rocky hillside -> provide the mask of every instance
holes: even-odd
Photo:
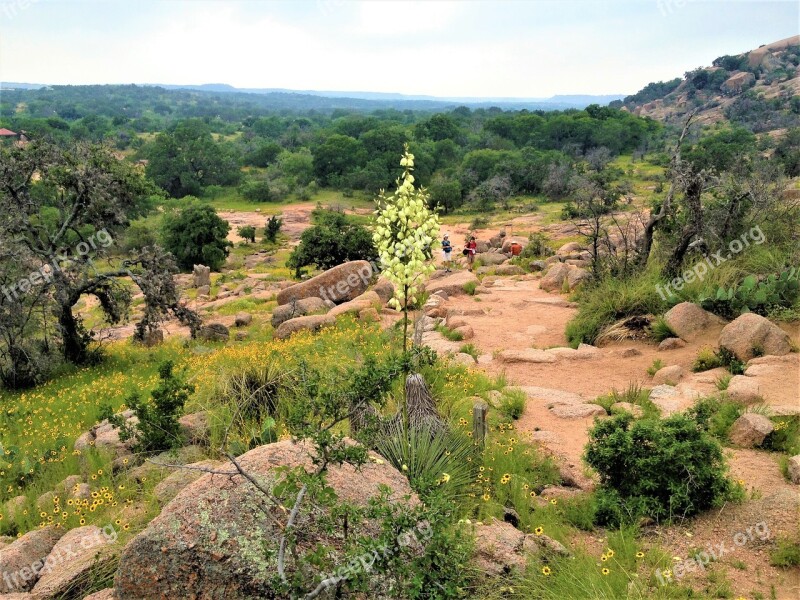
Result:
[[[714,60],[712,66],[687,72],[684,77],[665,82],[651,83],[637,93],[610,105],[621,107],[637,115],[649,117],[670,123],[680,122],[688,112],[699,106],[698,120],[707,124],[726,121],[746,127],[755,132],[775,132],[800,125],[800,36],[793,36],[742,54],[721,56]]]

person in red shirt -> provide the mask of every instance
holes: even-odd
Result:
[[[468,263],[468,267],[470,271],[472,271],[473,265],[475,259],[475,255],[477,251],[477,243],[475,237],[471,236],[466,246]]]

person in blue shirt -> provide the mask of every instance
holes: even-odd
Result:
[[[447,234],[445,234],[441,243],[442,245],[443,263],[445,267],[445,272],[450,272],[451,259],[452,247],[451,243]]]

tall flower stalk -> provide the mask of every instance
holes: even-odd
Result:
[[[378,197],[373,240],[377,248],[382,274],[395,285],[395,294],[388,304],[404,312],[403,339],[403,352],[408,350],[408,337],[409,307],[415,304],[425,280],[435,268],[431,261],[432,249],[438,237],[440,226],[438,216],[428,208],[429,196],[423,188],[414,188],[414,156],[406,143],[400,164],[404,169],[402,176],[396,182],[397,188],[393,194],[387,196],[382,190]]]

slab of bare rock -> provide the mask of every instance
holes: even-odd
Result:
[[[485,266],[498,266],[504,263],[508,258],[505,254],[492,252],[488,252],[482,255],[477,259]]]
[[[551,414],[560,418],[569,419],[585,418],[595,416],[602,416],[607,414],[604,408],[595,404],[559,404],[550,407]]]
[[[234,325],[237,327],[243,327],[251,324],[253,319],[252,315],[250,313],[243,312],[236,314]]]
[[[625,348],[616,351],[617,355],[623,358],[629,358],[642,355],[641,351],[633,347]]]
[[[549,499],[553,498],[558,499],[567,499],[572,498],[581,493],[581,490],[575,488],[560,486],[548,486],[541,490],[540,496]]]
[[[658,351],[666,351],[678,349],[682,348],[686,346],[686,342],[678,337],[671,337],[665,339],[661,341],[658,347]]]
[[[415,328],[423,332],[431,332],[435,331],[442,321],[442,319],[434,317],[428,315],[424,315],[416,322]]]
[[[311,315],[298,317],[290,319],[282,323],[276,330],[273,338],[281,340],[286,339],[296,332],[307,330],[313,332],[317,332],[324,327],[335,324],[335,319],[327,314],[322,315]]]
[[[550,265],[562,262],[562,258],[558,256],[550,256],[544,260],[545,265]]]
[[[522,275],[526,272],[522,267],[518,265],[506,264],[501,264],[495,268],[495,272],[497,275],[508,276]]]
[[[310,297],[317,297],[330,300],[337,304],[352,300],[365,292],[373,276],[372,265],[366,261],[360,260],[345,263],[332,268],[306,281],[288,287],[280,291],[277,296],[278,305],[284,305],[294,300],[299,300]]]
[[[279,327],[282,323],[290,319],[301,316],[305,316],[312,313],[322,313],[327,312],[328,308],[326,304],[321,298],[312,296],[277,307],[273,310],[271,321],[272,326],[275,328]]]
[[[379,297],[384,306],[394,296],[395,290],[395,286],[390,280],[382,276],[378,278],[378,279],[375,285],[372,289]]]
[[[763,443],[764,439],[774,430],[773,422],[768,418],[760,414],[754,413],[745,413],[735,421],[730,430],[729,434],[729,438],[732,443],[738,446],[749,448],[759,446]]]
[[[730,399],[746,404],[761,402],[763,400],[758,381],[752,377],[740,375],[735,375],[730,380],[726,392]]]
[[[363,294],[351,300],[338,305],[330,310],[327,315],[334,318],[344,314],[357,314],[362,310],[369,308],[380,308],[383,304],[377,293],[373,291],[368,291]]]
[[[665,384],[674,386],[679,382],[684,375],[684,369],[678,365],[669,365],[671,366],[666,366],[658,370],[653,376],[653,384],[658,385]]]
[[[560,292],[564,287],[564,283],[567,278],[571,268],[567,265],[559,262],[560,263],[553,264],[546,272],[539,285],[540,289],[547,291],[556,291]]]
[[[465,294],[464,287],[467,283],[478,285],[478,279],[472,272],[464,270],[451,273],[437,279],[429,281],[426,286],[426,291],[431,295],[440,290],[447,292],[448,296],[462,295]]]
[[[724,322],[720,318],[705,310],[696,304],[688,302],[682,302],[671,308],[664,316],[664,320],[670,328],[677,336],[686,341],[692,341],[698,338],[707,330],[712,327],[721,325]]]
[[[469,325],[463,325],[452,329],[453,331],[461,335],[462,340],[471,340],[474,336],[474,332],[473,328]]]
[[[220,323],[211,323],[200,328],[197,333],[197,339],[204,341],[228,341],[230,334],[228,328],[224,325]]]
[[[70,530],[58,540],[46,560],[37,582],[32,591],[35,596],[41,598],[58,598],[69,592],[73,594],[79,591],[81,582],[91,570],[102,564],[110,564],[114,559],[111,549],[117,538],[117,533],[111,525],[104,529],[91,525]]]
[[[193,413],[187,414],[179,418],[178,422],[184,437],[187,443],[200,445],[207,444],[209,439],[210,431],[209,415],[207,411],[201,411]]]
[[[583,268],[577,267],[568,271],[566,277],[568,286],[571,291],[575,290],[582,284],[592,278],[592,276],[590,272]]]
[[[475,527],[475,564],[482,572],[494,576],[509,573],[514,569],[524,570],[526,563],[526,558],[523,548],[525,534],[508,523],[492,518],[489,522]]]
[[[452,359],[457,363],[462,365],[471,367],[475,366],[476,362],[472,355],[460,352],[453,355]]]
[[[181,491],[190,484],[196,481],[206,474],[200,469],[226,470],[234,474],[236,469],[231,465],[226,469],[226,463],[212,460],[205,460],[185,466],[189,468],[175,468],[172,473],[156,485],[153,491],[155,497],[161,504],[165,504],[170,501]]]
[[[570,404],[581,404],[585,403],[585,399],[580,395],[575,393],[562,390],[535,386],[522,386],[518,388],[523,391],[529,398],[547,405]]]
[[[661,384],[652,388],[650,392],[650,400],[666,414],[670,414],[679,410],[684,399],[682,393],[674,386],[666,384]]]
[[[546,353],[556,356],[558,358],[568,360],[585,360],[597,358],[601,355],[601,351],[594,346],[581,343],[577,349],[566,347],[558,347],[545,350]]]
[[[796,484],[800,484],[800,455],[792,456],[788,461],[788,472],[789,478],[791,482]]]
[[[146,528],[125,547],[115,581],[116,595],[127,600],[162,598],[225,598],[231,600],[250,598],[282,598],[270,585],[276,571],[276,555],[280,531],[263,512],[267,512],[284,522],[286,517],[261,496],[244,477],[206,474],[179,493]],[[328,466],[327,483],[341,500],[363,507],[385,487],[389,488],[388,502],[418,503],[406,478],[386,461],[369,462],[357,470],[350,466]],[[311,456],[313,449],[310,444],[297,444],[287,440],[257,448],[238,458],[242,468],[267,486],[283,478],[273,470],[277,467],[302,467],[309,471],[314,468]],[[342,558],[336,550],[338,538],[328,533],[319,518],[328,519],[331,515],[312,513],[303,515],[303,536],[299,541],[298,552],[303,553],[321,545],[331,549],[328,556],[333,564],[339,564]],[[353,535],[370,537],[379,534],[379,524],[366,519],[353,528]],[[378,574],[374,574],[369,582],[379,588],[387,582]],[[367,589],[364,597],[376,597],[375,590]]]
[[[210,267],[202,265],[193,265],[192,282],[193,287],[198,288],[205,286],[210,286],[211,283],[210,278]]]
[[[358,316],[359,320],[366,322],[376,322],[380,321],[380,316],[377,310],[373,307],[369,307],[359,311]]]
[[[479,253],[484,253],[489,251],[490,247],[489,242],[488,242],[484,240],[478,240],[477,243],[476,252]]]
[[[461,316],[453,315],[449,315],[446,319],[446,324],[450,329],[454,329],[462,326],[469,325],[468,321]]]
[[[540,349],[527,348],[519,350],[503,350],[499,352],[497,358],[502,362],[510,364],[515,363],[554,363],[557,359],[556,355]]]
[[[63,530],[51,526],[33,530],[19,538],[9,546],[0,550],[0,567],[4,576],[0,578],[0,594],[26,592],[31,590],[34,586],[39,574],[32,569],[33,564],[41,566],[63,534]]]
[[[750,360],[758,354],[765,355],[785,355],[791,351],[790,339],[788,334],[765,318],[753,313],[745,313],[724,327],[718,341],[719,346],[732,352],[741,360]]]
[[[578,253],[584,249],[579,242],[570,242],[563,245],[557,250],[556,254],[560,256],[565,256],[570,255],[574,253]]]
[[[209,285],[205,285],[197,288],[197,297],[200,298],[207,298],[210,294],[210,287]]]

